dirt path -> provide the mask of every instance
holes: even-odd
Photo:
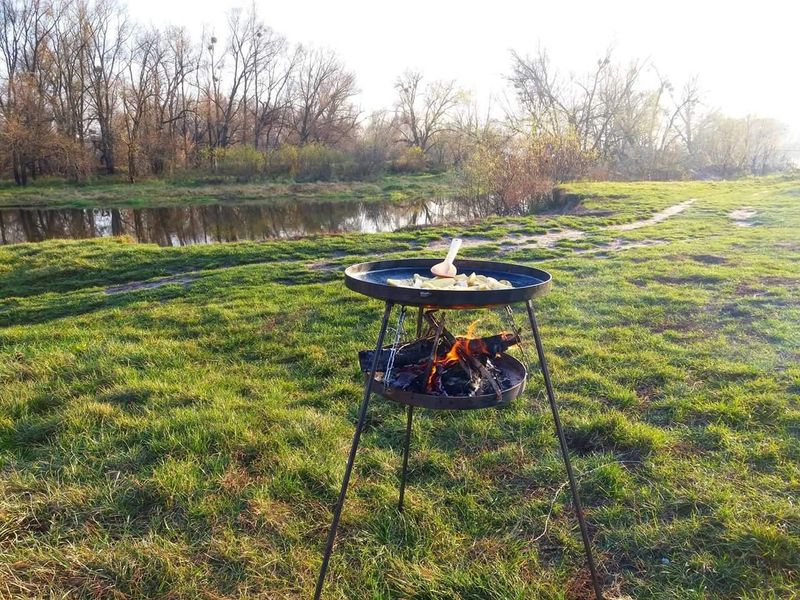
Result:
[[[757,212],[750,207],[743,207],[729,213],[728,217],[738,225],[744,227],[748,227],[754,225],[752,218],[756,216]]]
[[[573,229],[564,229],[543,234],[531,235],[509,235],[498,240],[484,237],[463,238],[462,247],[471,247],[493,242],[501,244],[501,251],[507,251],[529,247],[540,248],[554,248],[558,242],[565,240],[576,240],[587,236],[586,232]],[[695,202],[695,199],[690,199],[666,208],[647,219],[599,228],[602,231],[629,231],[657,224],[684,211]],[[439,240],[429,243],[427,247],[430,250],[440,250],[449,246],[449,240]],[[617,241],[620,250],[631,246]]]
[[[586,233],[582,231],[571,229],[565,229],[563,230],[528,236],[511,236],[507,237],[502,240],[501,249],[507,251],[526,247],[547,248],[551,248],[555,247],[557,243],[563,240],[576,240],[585,237]]]
[[[144,281],[131,282],[107,287],[104,292],[109,295],[117,294],[121,293],[146,289],[153,289],[161,287],[165,285],[172,284],[186,285],[198,279],[198,275],[184,274],[186,275],[177,275],[158,278]]]
[[[657,213],[653,216],[647,219],[624,224],[610,226],[604,229],[618,231],[629,231],[656,224],[661,222],[686,210],[689,206],[695,202],[695,199],[690,199],[680,203],[669,207]]]
[[[609,244],[603,245],[588,249],[580,249],[575,251],[576,254],[599,254],[607,252],[614,252],[632,249],[650,247],[667,243],[665,240],[643,240],[636,242],[627,243],[619,239],[615,239]]]

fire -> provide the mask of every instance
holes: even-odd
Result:
[[[468,326],[466,334],[455,338],[455,342],[445,356],[441,357],[435,357],[433,366],[430,373],[427,384],[427,389],[432,389],[439,371],[454,365],[460,362],[464,356],[477,356],[490,354],[489,350],[480,338],[475,337],[475,333],[479,320],[475,320]]]

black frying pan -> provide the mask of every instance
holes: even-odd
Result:
[[[386,279],[410,279],[416,273],[431,278],[430,268],[441,259],[403,259],[362,263],[350,266],[345,271],[345,283],[349,289],[368,296],[402,305],[447,308],[473,308],[520,303],[545,294],[550,290],[552,277],[548,272],[535,268],[504,262],[476,260],[457,260],[453,262],[459,273],[469,274],[473,272],[500,280],[508,280],[514,287],[510,289],[479,291],[432,290],[389,286]]]

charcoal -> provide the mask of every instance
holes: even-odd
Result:
[[[418,371],[408,369],[404,369],[393,373],[392,374],[391,379],[388,383],[393,387],[405,390],[412,389],[415,385],[417,379],[421,378],[422,373]]]

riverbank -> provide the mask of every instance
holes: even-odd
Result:
[[[240,183],[230,179],[208,177],[188,180],[152,179],[130,184],[119,178],[110,180],[105,177],[82,185],[78,185],[58,180],[45,179],[34,182],[25,187],[18,187],[9,182],[0,183],[0,208],[138,208],[279,201],[406,201],[455,195],[457,191],[457,177],[451,173],[442,174],[388,175],[374,181],[299,183],[285,183],[270,181]]]
[[[799,181],[771,179],[712,183],[579,184],[568,189],[584,198],[575,214],[494,218],[464,227],[435,227],[390,234],[328,235],[299,240],[163,248],[122,238],[12,245],[0,248],[0,539],[0,586],[9,596],[232,597],[307,598],[311,595],[352,432],[362,381],[355,358],[375,337],[381,306],[343,288],[343,266],[367,259],[437,255],[437,242],[457,233],[468,239],[463,256],[500,258],[547,268],[554,276],[553,292],[536,303],[596,553],[609,597],[790,597],[798,592],[800,521],[798,510],[800,400]],[[326,593],[341,598],[584,598],[589,587],[582,552],[539,374],[533,366],[526,394],[506,409],[467,414],[420,412],[414,426],[405,514],[395,511],[405,415],[396,405],[375,399],[359,453]],[[507,326],[500,312],[484,314],[477,333],[493,333]],[[477,314],[453,315],[452,329],[460,334]]]

